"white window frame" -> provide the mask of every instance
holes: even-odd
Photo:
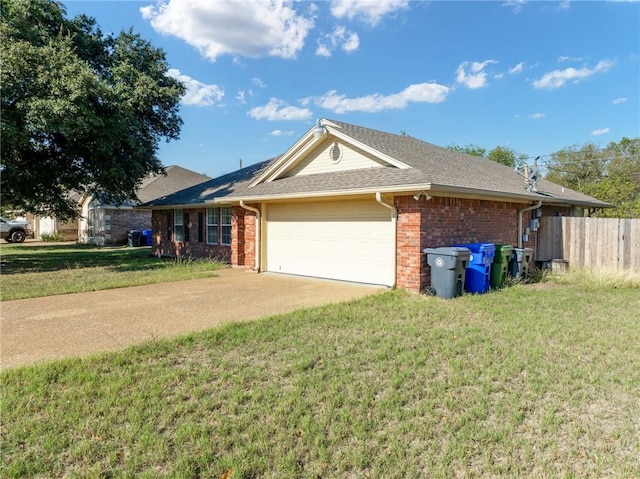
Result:
[[[174,241],[178,242],[182,242],[184,237],[183,209],[174,209]]]
[[[206,213],[206,243],[209,244],[215,245],[219,244],[219,232],[220,228],[219,213],[219,208],[207,208]],[[210,234],[210,227],[216,232],[214,234]],[[212,217],[216,222],[209,222]]]
[[[220,243],[223,245],[231,245],[232,229],[232,218],[231,207],[221,207],[220,210]],[[227,242],[224,241],[228,238]]]

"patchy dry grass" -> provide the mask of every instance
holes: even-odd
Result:
[[[640,289],[640,274],[630,271],[621,271],[604,268],[596,268],[592,269],[584,268],[572,269],[565,273],[554,275],[547,275],[545,278],[549,281],[558,284],[569,284],[578,285],[582,288],[593,290],[620,289]]]
[[[2,274],[0,278],[0,300],[8,300],[108,289],[215,276],[215,271],[225,266],[220,262],[208,260],[174,259],[153,257],[149,248],[103,247],[80,245],[62,245],[28,246],[23,244],[1,245],[0,252],[2,259]]]
[[[558,284],[541,291],[522,284],[480,296],[468,296],[448,301],[393,291],[348,303],[306,310],[248,323],[230,325],[172,341],[157,341],[119,353],[82,360],[70,360],[3,372],[1,477],[220,477],[230,470],[234,479],[244,478],[601,477],[638,477],[640,473],[640,296],[635,288],[589,289],[582,285]]]

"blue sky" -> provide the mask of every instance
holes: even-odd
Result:
[[[165,166],[175,164],[215,177],[248,165],[282,154],[320,118],[329,118],[395,133],[405,133],[440,146],[476,144],[490,149],[501,144],[529,157],[544,156],[568,146],[593,142],[602,146],[625,137],[640,137],[640,3],[636,1],[585,2],[579,1],[426,2],[401,0],[259,1],[205,0],[65,1],[69,17],[81,13],[94,17],[104,32],[132,29],[165,51],[173,74],[189,86],[180,110],[184,122],[180,140],[161,144],[159,156]]]

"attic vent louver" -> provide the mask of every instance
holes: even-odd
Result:
[[[341,160],[342,152],[338,143],[339,142],[335,142],[329,151],[329,155],[331,160],[333,163],[337,163]]]

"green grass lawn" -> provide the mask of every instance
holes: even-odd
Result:
[[[100,247],[81,245],[66,245],[53,244],[42,246],[29,246],[22,244],[3,244],[0,248],[0,255],[2,259],[2,273],[0,277],[0,300],[6,300],[107,289],[214,276],[216,270],[224,266],[219,262],[204,260],[182,260],[154,257],[149,247],[131,248],[119,246],[111,247]]]
[[[637,282],[614,286],[565,280],[534,285],[518,285],[484,295],[445,300],[392,290],[353,302],[300,311],[248,323],[234,324],[170,341],[156,341],[118,353],[39,365],[2,372],[1,477],[178,478],[298,478],[603,477],[627,478],[640,476],[640,291]]]

